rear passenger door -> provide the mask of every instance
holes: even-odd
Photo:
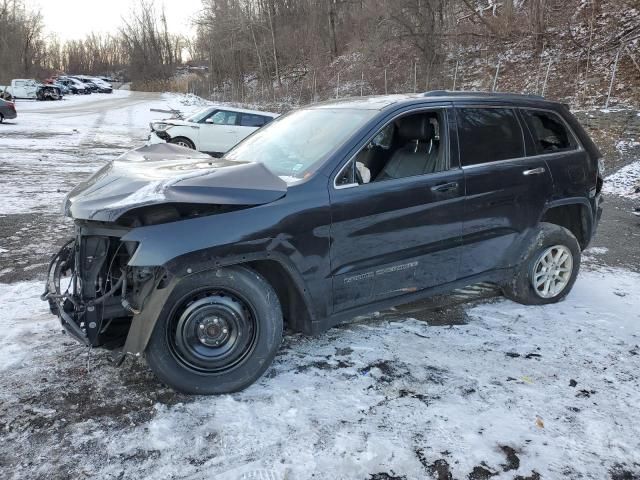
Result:
[[[456,108],[460,160],[464,173],[466,189],[463,231],[463,247],[459,277],[466,277],[506,266],[511,248],[516,245],[523,232],[537,224],[545,205],[552,193],[552,179],[543,157],[527,156],[526,143],[532,148],[515,108],[504,106],[469,105]]]
[[[533,143],[533,155],[543,156],[554,180],[555,189],[554,198],[582,197],[589,197],[589,188],[595,184],[594,172],[589,169],[587,154],[577,141],[575,136],[563,118],[553,111],[537,109],[524,108],[519,111],[531,134]]]

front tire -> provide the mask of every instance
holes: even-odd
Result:
[[[547,223],[541,223],[532,241],[524,253],[523,259],[511,281],[503,287],[503,292],[506,297],[519,303],[527,305],[539,305],[555,303],[563,299],[571,290],[576,280],[579,271],[581,256],[580,246],[575,236],[567,229],[558,225]]]
[[[191,394],[214,394],[229,393],[241,390],[255,382],[271,364],[282,340],[283,323],[281,308],[275,291],[263,277],[248,268],[237,266],[192,275],[184,279],[175,287],[159,317],[146,350],[146,358],[150,367],[159,379],[180,392]]]
[[[193,142],[187,138],[185,137],[176,137],[171,139],[170,139],[168,143],[169,143],[185,147],[190,149],[195,150],[195,146]]]

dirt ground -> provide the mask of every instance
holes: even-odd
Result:
[[[107,352],[87,351],[65,336],[37,298],[49,255],[71,234],[71,223],[58,213],[62,197],[77,182],[111,158],[145,141],[150,108],[165,107],[175,101],[159,95],[134,93],[92,101],[18,105],[19,120],[0,127],[0,310],[5,310],[0,336],[8,346],[0,358],[7,362],[0,378],[0,478],[32,479],[103,478],[309,478],[399,479],[403,478],[470,479],[610,478],[616,480],[640,478],[640,457],[633,422],[640,419],[632,392],[639,390],[640,329],[634,303],[615,306],[632,318],[630,337],[622,337],[591,356],[579,345],[596,345],[608,334],[598,326],[608,310],[579,303],[601,279],[608,301],[635,302],[640,270],[640,218],[629,214],[635,200],[612,196],[606,199],[606,209],[595,240],[585,254],[585,277],[575,300],[562,303],[568,327],[535,323],[533,317],[556,318],[552,309],[527,310],[500,299],[491,285],[474,285],[445,297],[400,307],[348,323],[314,339],[292,334],[285,341],[274,365],[255,389],[231,396],[205,399],[178,394],[158,383],[141,359],[129,359],[120,369],[112,365]],[[616,149],[619,139],[636,138],[638,113],[580,113],[601,143],[612,171],[640,158],[637,150]],[[606,429],[620,429],[622,439],[601,439]],[[519,415],[531,417],[530,425],[518,430]],[[576,379],[562,375],[564,365]],[[601,368],[609,365],[612,380]],[[574,322],[585,321],[585,332]],[[309,462],[307,471],[298,464]]]

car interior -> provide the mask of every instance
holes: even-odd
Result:
[[[355,162],[351,162],[348,167],[344,169],[336,180],[336,186],[371,183],[420,175],[442,171],[448,168],[446,150],[441,144],[442,113],[435,111],[410,115],[396,120],[385,126],[355,157]]]

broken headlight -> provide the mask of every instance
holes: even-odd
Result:
[[[171,125],[163,122],[150,122],[150,127],[152,131],[162,132],[167,130]]]

